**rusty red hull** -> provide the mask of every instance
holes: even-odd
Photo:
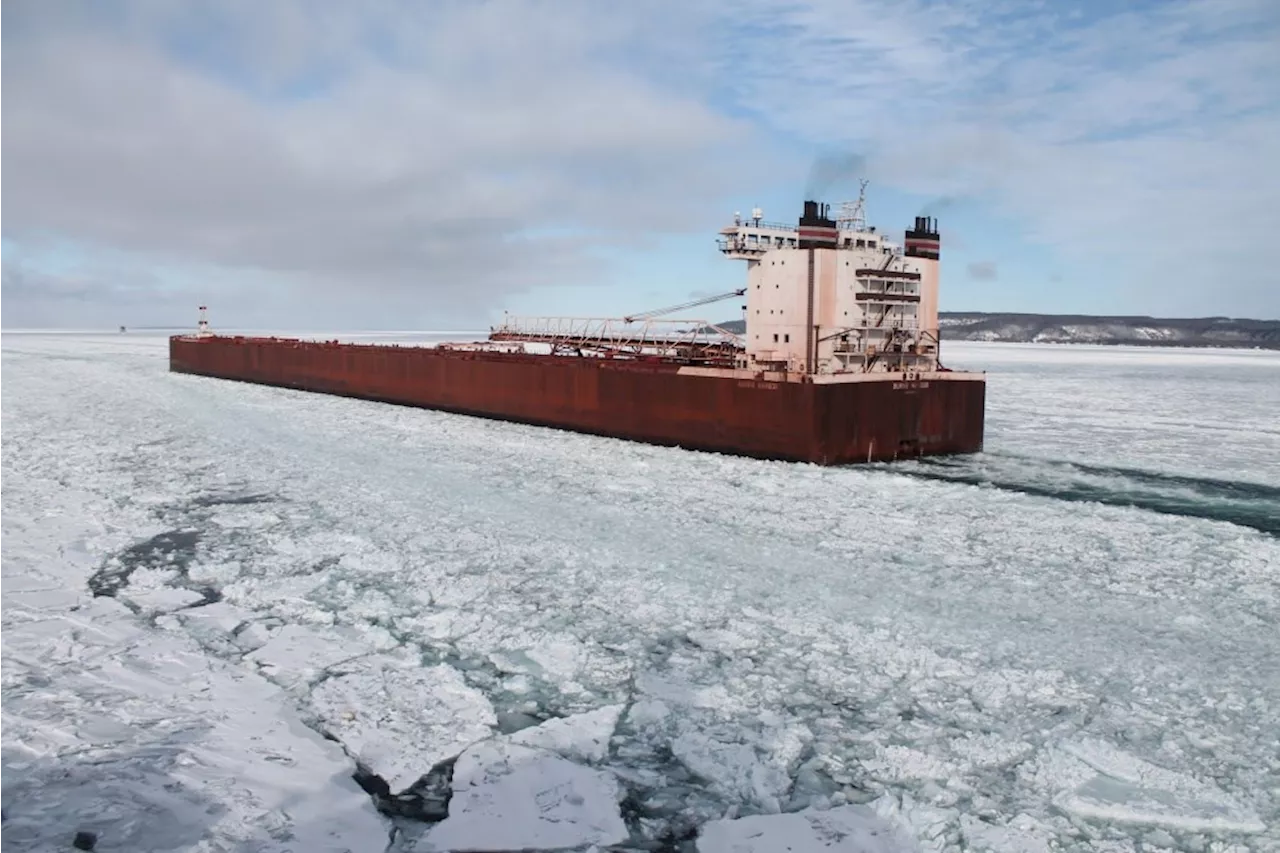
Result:
[[[985,383],[981,378],[906,382],[884,380],[843,383],[779,382],[682,374],[676,364],[410,347],[355,345],[259,338],[177,337],[170,339],[170,367],[172,371],[468,414],[655,444],[753,457],[829,465],[980,451],[983,443]]]

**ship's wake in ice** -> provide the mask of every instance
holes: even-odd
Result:
[[[928,479],[1002,489],[1033,496],[1140,509],[1167,514],[1232,523],[1280,536],[1280,488],[1255,482],[1191,476],[1006,453],[985,453],[968,456],[929,458],[899,463],[886,467],[890,472]]]
[[[1208,441],[1171,387],[1218,375],[1214,356],[1148,352],[1136,367],[1124,354],[1079,364],[1100,403],[1076,397],[1077,350],[951,349],[978,362],[993,361],[987,453],[973,458],[842,469],[764,463],[167,373],[160,339],[6,336],[4,360],[4,841],[35,850],[65,850],[76,831],[94,832],[98,850],[414,850],[885,851],[1262,851],[1280,846],[1280,580],[1280,542],[1266,520],[1277,500],[1280,445],[1257,441],[1279,401],[1277,360],[1231,366],[1214,411],[1234,411],[1237,432]],[[1118,416],[1128,404],[1144,413],[1141,425]]]

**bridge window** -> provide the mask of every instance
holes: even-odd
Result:
[[[790,338],[789,334],[785,334],[784,337],[784,342],[789,343]]]
[[[778,343],[779,339],[779,335],[775,333],[774,335],[773,333],[773,341],[774,343]]]

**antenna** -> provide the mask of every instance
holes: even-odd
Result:
[[[865,203],[866,188],[869,182],[867,179],[860,179],[860,187],[858,199],[854,201],[842,202],[837,222],[838,229],[858,232],[867,231]]]

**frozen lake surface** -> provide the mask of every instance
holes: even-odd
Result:
[[[169,373],[162,335],[3,334],[3,842],[16,850],[67,850],[76,831],[97,833],[97,850],[376,851],[492,850],[849,851],[1264,851],[1280,846],[1280,353],[953,343],[943,349],[949,365],[989,370],[987,452],[968,458],[842,469],[760,462]]]

